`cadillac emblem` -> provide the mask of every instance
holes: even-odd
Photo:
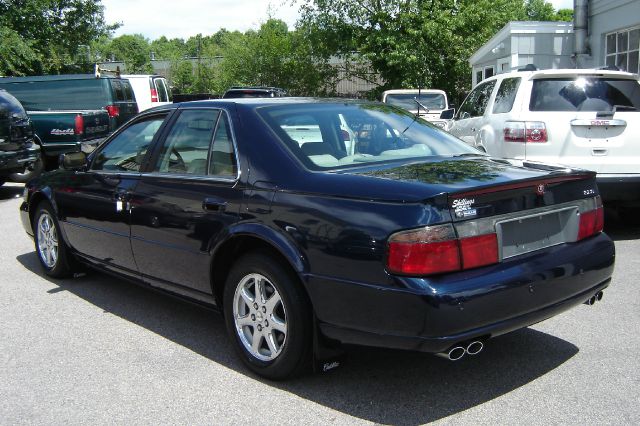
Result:
[[[539,184],[536,188],[536,194],[540,196],[544,195],[545,191],[545,185],[543,184]]]

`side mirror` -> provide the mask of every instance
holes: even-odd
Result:
[[[450,108],[441,112],[440,117],[440,119],[443,119],[448,120],[453,119],[455,113],[455,109],[454,108]]]
[[[87,158],[85,152],[79,151],[81,152],[73,152],[61,154],[59,161],[59,166],[64,169],[69,170],[79,170],[87,165]]]

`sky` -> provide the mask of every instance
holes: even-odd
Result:
[[[123,34],[141,34],[152,40],[164,35],[170,38],[188,38],[197,34],[210,35],[221,29],[245,31],[249,29],[256,29],[271,16],[285,21],[292,29],[298,16],[298,7],[295,0],[185,0],[160,2],[156,0],[102,0],[105,10],[105,18],[108,23],[118,22],[123,24],[115,33],[116,37]],[[573,8],[573,0],[547,0],[557,8]]]

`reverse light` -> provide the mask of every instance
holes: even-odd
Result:
[[[158,96],[157,89],[153,88],[150,89],[151,97],[151,102],[158,102],[159,100]]]
[[[596,204],[595,209],[580,213],[578,240],[581,240],[597,234],[603,231],[604,225],[604,212],[602,202],[600,196],[595,197]]]
[[[389,272],[404,275],[428,275],[463,270],[491,264],[498,262],[498,246],[496,233],[492,233],[471,236],[466,238],[458,239],[452,224],[425,227],[414,230],[400,232],[392,235],[389,239],[388,244],[387,268]]]
[[[120,114],[120,110],[119,106],[115,105],[107,105],[105,108],[108,113],[109,117],[112,118],[118,117]]]
[[[84,119],[82,115],[78,113],[75,117],[74,122],[74,134],[77,135],[82,135],[84,132]]]
[[[503,130],[505,142],[536,143],[543,143],[548,141],[546,126],[544,122],[526,121],[527,122],[517,121],[506,121]]]

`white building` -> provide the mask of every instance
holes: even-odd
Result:
[[[586,31],[577,31],[574,35],[574,24],[569,22],[523,22],[515,21],[509,23],[470,57],[469,62],[473,70],[472,80],[474,85],[493,74],[511,71],[533,63],[538,69],[555,68],[590,68],[614,65],[625,71],[639,73],[640,27],[640,0],[584,0],[574,2],[576,6],[576,17],[580,16],[579,7],[586,7],[586,21],[576,28],[586,28]],[[584,53],[576,54],[576,48],[579,44],[586,47]],[[576,43],[576,38],[585,33],[584,43]]]

